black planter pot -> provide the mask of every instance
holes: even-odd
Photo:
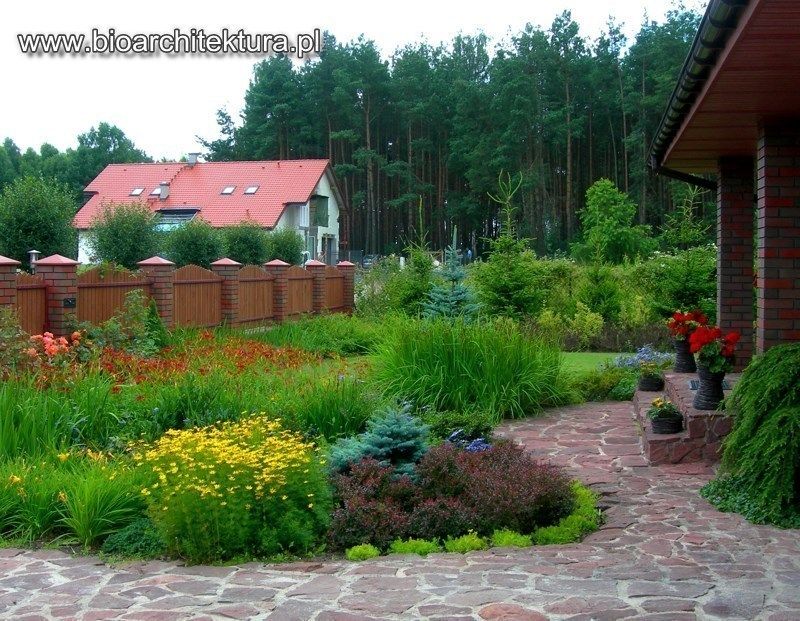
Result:
[[[669,418],[657,418],[651,419],[653,433],[658,434],[671,434],[680,433],[683,429],[683,418]]]
[[[678,373],[693,373],[697,371],[695,359],[693,355],[690,351],[690,345],[688,339],[682,340],[676,338],[674,342],[675,350],[675,360],[674,371]]]
[[[716,410],[724,397],[723,387],[724,371],[715,373],[710,372],[706,367],[700,366],[697,370],[699,381],[699,387],[694,397],[693,403],[693,407],[699,410]]]
[[[643,391],[656,392],[663,390],[664,386],[664,381],[662,377],[641,376],[638,381],[638,389]]]

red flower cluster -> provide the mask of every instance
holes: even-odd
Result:
[[[720,355],[726,358],[731,358],[734,354],[735,345],[740,340],[740,334],[737,332],[730,332],[724,335],[721,329],[716,326],[700,326],[689,336],[690,348],[691,353],[697,353],[707,346],[714,343],[718,343]]]
[[[695,310],[685,313],[677,310],[668,321],[667,325],[671,333],[675,338],[684,339],[688,338],[697,328],[708,324],[708,318],[699,310]]]

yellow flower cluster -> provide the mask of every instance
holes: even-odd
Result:
[[[284,429],[279,421],[268,419],[263,413],[237,422],[224,423],[209,427],[185,430],[169,430],[156,443],[135,450],[133,457],[136,464],[150,470],[152,483],[141,489],[141,494],[147,497],[154,496],[162,511],[169,511],[171,500],[178,496],[192,496],[207,502],[216,502],[223,508],[233,497],[255,502],[269,495],[286,499],[285,495],[279,494],[289,475],[302,476],[313,457],[314,445],[303,440],[302,436]]]

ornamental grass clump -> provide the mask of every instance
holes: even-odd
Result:
[[[140,493],[147,499],[149,514],[171,553],[193,562],[207,562],[241,555],[270,556],[283,552],[304,553],[313,549],[327,524],[330,505],[330,496],[321,459],[315,446],[296,433],[285,430],[279,421],[257,415],[240,421],[181,431],[170,430],[155,443],[136,449],[134,459],[149,476]]]

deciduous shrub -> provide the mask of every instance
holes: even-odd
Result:
[[[706,488],[706,496],[728,510],[738,510],[754,521],[797,525],[800,521],[800,344],[784,344],[772,348],[755,358],[747,368],[727,400],[726,407],[735,412],[733,430],[723,443],[723,471],[735,485],[719,483]]]
[[[392,542],[389,548],[389,553],[400,554],[416,554],[423,557],[433,553],[440,552],[442,548],[437,541],[433,540],[408,538],[410,539],[399,539]]]
[[[156,255],[161,251],[162,235],[157,229],[158,215],[150,210],[146,204],[140,203],[112,204],[104,205],[102,213],[93,220],[89,232],[89,243],[92,249],[92,260],[99,262],[109,262],[130,269],[137,269],[138,262]]]
[[[559,520],[557,524],[538,528],[533,532],[532,539],[538,545],[571,543],[579,540],[584,536],[598,529],[603,517],[596,506],[597,496],[594,492],[579,483],[573,482],[572,487],[575,498],[575,507],[571,513]]]
[[[266,260],[269,261],[277,259],[293,265],[299,265],[303,259],[304,240],[294,229],[278,229],[267,233],[267,255]]]
[[[378,350],[375,367],[375,381],[388,395],[408,399],[418,407],[426,406],[439,411],[476,411],[491,412],[497,421],[507,417],[523,417],[537,413],[544,407],[563,403],[569,399],[569,391],[561,371],[561,358],[557,347],[544,339],[526,335],[516,322],[501,319],[469,322],[455,321],[416,321],[397,325]]]
[[[238,422],[191,430],[169,431],[156,442],[137,451],[134,457],[148,476],[148,481],[141,491],[148,501],[149,514],[171,553],[193,562],[206,562],[244,554],[272,555],[282,551],[305,552],[312,548],[327,525],[329,506],[329,493],[323,469],[315,448],[298,435],[284,430],[279,422],[268,420],[263,416],[255,416]]]
[[[221,258],[224,253],[224,246],[222,238],[218,230],[205,221],[199,218],[195,218],[174,229],[167,234],[165,243],[168,257],[179,267],[191,264],[209,268],[211,263]]]
[[[269,260],[270,245],[267,232],[258,223],[245,221],[234,226],[226,228],[222,232],[225,256],[244,265],[261,265]]]
[[[531,535],[523,535],[515,531],[507,529],[502,529],[500,530],[495,530],[491,537],[492,545],[496,547],[528,547],[534,544]]]
[[[464,554],[472,551],[476,551],[488,549],[489,545],[486,539],[473,532],[468,533],[459,537],[447,538],[444,542],[444,547],[447,552]]]

